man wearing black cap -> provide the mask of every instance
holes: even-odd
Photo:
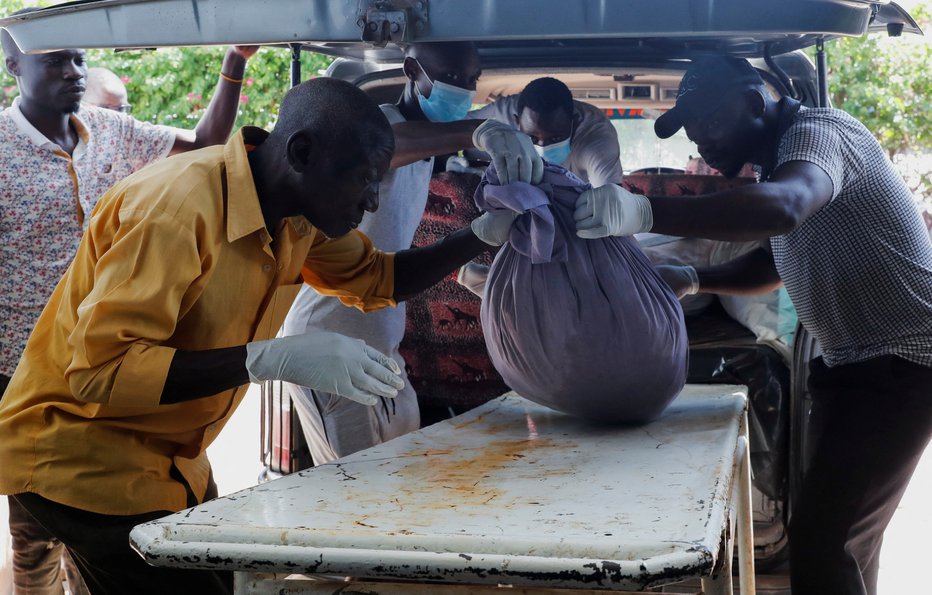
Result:
[[[801,107],[793,98],[772,99],[756,70],[744,59],[714,56],[696,60],[682,79],[674,107],[656,120],[655,131],[664,139],[683,127],[705,161],[731,178],[748,162],[760,167],[762,183],[695,197],[643,197],[611,185],[581,194],[575,215],[578,236],[592,238],[652,231],[672,235],[727,240],[770,239],[770,250],[761,248],[737,260],[713,268],[661,267],[664,276],[679,295],[700,292],[747,294],[769,291],[784,283],[804,326],[821,344],[824,354],[810,363],[811,426],[821,429],[789,526],[793,594],[875,594],[882,535],[932,434],[932,244],[906,185],[867,128],[839,109]]]

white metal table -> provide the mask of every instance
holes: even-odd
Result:
[[[732,529],[736,520],[742,593],[754,593],[749,461],[746,424],[746,393],[742,386],[688,385],[660,419],[639,427],[598,427],[558,413],[510,393],[468,413],[330,463],[233,494],[134,528],[131,544],[153,565],[236,571],[237,593],[334,593],[334,577],[355,577],[353,592],[379,593],[486,593],[506,584],[512,593],[569,593],[581,590],[635,591],[701,576],[705,593],[731,593]],[[286,575],[310,575],[318,580],[279,580]]]

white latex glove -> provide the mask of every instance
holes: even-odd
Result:
[[[632,193],[615,184],[608,184],[582,192],[575,205],[574,217],[578,236],[587,239],[593,239],[611,236],[628,236],[648,231],[652,228],[653,220],[650,202],[646,197]]]
[[[483,242],[492,246],[500,246],[508,240],[511,228],[515,220],[519,216],[518,212],[502,210],[503,211],[485,212],[471,222],[471,228],[474,234]]]
[[[364,341],[324,330],[316,330],[304,334],[248,343],[247,348],[246,368],[252,381],[281,380],[321,391],[338,394],[365,405],[375,405],[378,396],[394,398],[404,386],[399,366],[393,359],[367,345]]]
[[[540,183],[543,175],[543,163],[532,142],[528,136],[503,123],[490,119],[482,123],[474,132],[472,138],[474,146],[490,154],[501,185],[506,185],[515,181],[519,181],[535,184]]]
[[[466,158],[459,156],[452,156],[447,159],[445,167],[445,171],[450,172],[468,173],[477,175],[481,177],[485,172],[485,167],[472,167]]]
[[[671,288],[679,300],[688,295],[693,295],[699,293],[700,285],[698,275],[694,267],[687,265],[656,265],[655,268],[662,278]]]
[[[482,299],[484,292],[489,272],[489,267],[475,262],[469,262],[458,269],[456,281],[461,285]]]

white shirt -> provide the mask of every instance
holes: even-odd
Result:
[[[620,160],[620,152],[617,132],[605,114],[597,107],[574,100],[574,113],[577,123],[570,139],[571,152],[568,158],[561,165],[592,185],[597,187],[610,183],[620,184],[623,176]],[[517,111],[518,95],[513,95],[499,99],[494,102],[467,114],[467,119],[493,119],[516,128],[514,117]]]

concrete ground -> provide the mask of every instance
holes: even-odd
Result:
[[[922,584],[929,585],[925,573],[932,548],[932,489],[932,449],[928,449],[887,532],[881,559],[879,595],[897,595],[903,593],[921,592]],[[259,462],[260,401],[258,388],[254,385],[217,440],[208,450],[221,496],[255,485],[262,466]],[[0,595],[12,595],[10,572],[8,532],[6,528],[6,502],[0,503],[0,524],[4,537],[0,541]]]

